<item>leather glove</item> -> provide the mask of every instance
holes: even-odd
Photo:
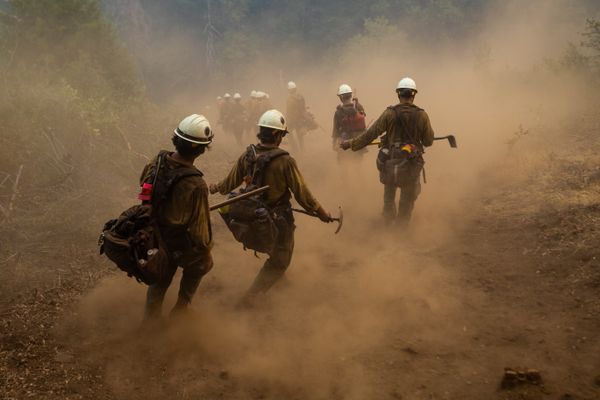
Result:
[[[342,142],[341,140],[339,147],[344,150],[351,148],[351,141],[349,140],[343,140]]]
[[[316,214],[321,221],[327,223],[329,223],[333,221],[330,213],[326,212],[321,206],[316,212]]]
[[[217,184],[211,183],[209,186],[209,190],[210,194],[215,194],[219,191],[218,188]]]

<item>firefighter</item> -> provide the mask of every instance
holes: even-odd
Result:
[[[266,292],[283,276],[291,261],[294,248],[294,239],[295,223],[290,200],[292,194],[297,202],[307,211],[327,223],[332,221],[331,215],[323,208],[312,194],[308,188],[294,158],[285,151],[279,149],[282,139],[288,132],[286,121],[282,113],[277,110],[269,110],[262,115],[258,122],[259,131],[257,135],[259,143],[251,146],[240,157],[225,179],[218,183],[210,185],[210,193],[228,194],[241,185],[245,181],[259,179],[262,184],[270,186],[262,197],[262,201],[276,219],[278,230],[273,249],[253,283],[242,300],[241,305],[250,305],[256,295]],[[280,153],[270,160],[258,178],[255,174],[256,171],[249,162],[252,152],[257,157],[265,156],[272,157],[275,152]]]
[[[166,154],[159,172],[170,177],[181,176],[168,190],[165,198],[160,200],[156,208],[158,227],[167,249],[169,262],[168,271],[160,281],[147,288],[145,319],[152,319],[160,316],[163,300],[178,267],[183,269],[177,301],[171,313],[183,311],[189,306],[203,276],[212,269],[213,263],[211,254],[212,238],[208,201],[208,186],[202,177],[202,173],[194,166],[194,161],[204,153],[213,140],[213,134],[209,122],[203,115],[193,114],[183,119],[173,133],[172,140],[175,150]],[[140,183],[150,182],[155,173],[158,157],[146,166],[141,174]]]
[[[299,93],[296,83],[292,81],[287,83],[288,95],[286,102],[286,114],[288,118],[290,132],[292,132],[295,140],[291,140],[291,144],[295,150],[304,150],[304,137],[309,131],[317,128],[318,126],[314,120],[313,115],[309,112],[303,95]]]
[[[343,141],[352,139],[364,133],[366,128],[365,120],[366,114],[363,106],[359,103],[358,99],[353,96],[352,88],[347,84],[343,84],[339,86],[337,95],[341,103],[337,106],[334,114],[332,134],[333,146],[334,150],[339,150],[339,144]],[[338,162],[348,158],[347,156],[338,151]],[[358,154],[364,154],[365,149]]]
[[[365,147],[376,138],[386,133],[381,142],[381,147],[378,159],[378,168],[380,172],[380,180],[384,185],[384,202],[383,213],[386,220],[390,222],[396,220],[399,225],[404,226],[410,221],[415,202],[421,190],[420,177],[425,162],[423,156],[424,148],[433,145],[434,134],[429,118],[426,112],[414,104],[417,88],[415,81],[408,76],[399,81],[396,91],[399,100],[398,104],[388,107],[366,132],[356,138],[342,141],[339,146],[345,150],[350,149],[357,151]],[[395,204],[396,190],[400,188],[400,198],[397,210]]]

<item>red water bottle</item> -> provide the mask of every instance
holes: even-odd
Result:
[[[142,188],[141,186],[141,191],[138,195],[138,199],[142,201],[151,201],[152,197],[153,185],[149,183],[143,183]]]

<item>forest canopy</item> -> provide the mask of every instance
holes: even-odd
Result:
[[[325,2],[313,0],[302,1],[246,0],[235,1],[195,0],[174,0],[167,2],[159,0],[131,0],[126,3],[116,0],[103,0],[103,7],[128,45],[146,80],[154,83],[150,89],[155,93],[175,93],[202,76],[204,88],[208,81],[221,86],[230,76],[252,79],[248,66],[258,64],[275,75],[282,68],[298,73],[298,66],[319,65],[334,68],[349,63],[365,62],[361,57],[373,42],[383,46],[379,39],[386,33],[397,40],[385,42],[387,54],[397,54],[409,44],[435,52],[442,45],[459,47],[470,42],[488,28],[489,22],[497,21],[503,9],[512,7],[512,12],[526,11],[533,19],[543,15],[545,2],[530,3],[471,0],[428,0],[424,1],[404,0],[375,0],[371,1],[333,0]],[[598,3],[592,0],[583,0],[563,5],[575,15],[598,17],[600,10]],[[567,38],[564,43],[556,44],[557,54],[567,47]],[[581,18],[579,32],[584,30],[585,18]]]

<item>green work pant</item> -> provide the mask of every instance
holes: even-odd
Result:
[[[191,302],[196,291],[203,276],[211,270],[213,266],[213,261],[209,250],[205,249],[200,250],[192,249],[181,252],[175,252],[169,256],[169,273],[160,281],[148,287],[146,299],[146,307],[145,314],[147,318],[157,317],[161,315],[162,304],[166,293],[172,281],[178,266],[181,266],[183,270],[177,301],[174,310],[187,307]]]
[[[291,262],[294,246],[294,237],[295,225],[289,221],[282,224],[278,224],[279,232],[276,240],[276,244],[273,252],[265,262],[248,291],[248,295],[254,295],[260,293],[264,293],[272,287],[284,274]]]
[[[399,186],[392,184],[388,184],[384,185],[384,197],[383,216],[389,221],[393,221],[396,217],[399,223],[408,223],[411,217],[415,202],[421,190],[420,181],[418,177],[416,180],[407,182]],[[396,196],[396,192],[399,187],[400,191],[400,197],[397,211],[395,202]]]

